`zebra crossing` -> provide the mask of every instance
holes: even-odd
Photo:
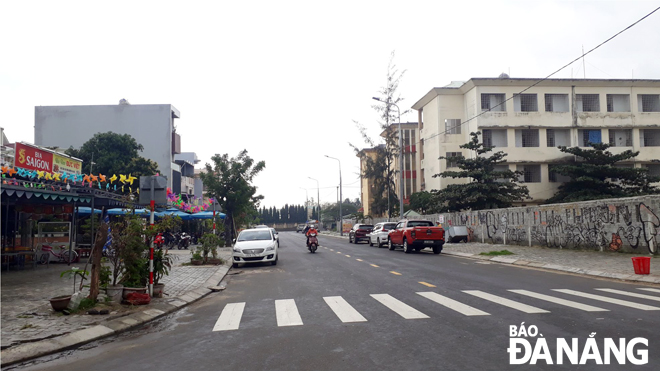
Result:
[[[660,301],[660,296],[649,295],[649,293],[660,293],[660,289],[646,288],[637,288],[638,292],[632,292],[607,288],[595,288],[597,292],[614,296],[607,296],[569,289],[552,289],[551,295],[527,290],[511,289],[506,291],[540,302],[550,303],[586,312],[604,312],[610,310],[576,301],[566,299],[555,295],[562,294],[644,311],[651,311],[660,310],[660,306],[654,306],[634,301],[625,300],[619,297],[656,301]],[[539,314],[550,313],[550,310],[479,290],[461,290],[464,294],[517,311],[529,314]],[[388,294],[371,294],[370,297],[402,318],[408,320],[420,320],[432,318],[427,314],[422,312],[423,308],[416,308]],[[419,297],[426,298],[430,302],[459,313],[465,316],[488,316],[492,314],[473,306],[435,292],[416,292]],[[322,299],[341,323],[354,323],[370,321],[354,307],[342,296],[327,296]],[[304,324],[296,303],[295,299],[274,300],[277,327],[300,326]],[[226,304],[214,326],[213,331],[226,331],[239,329],[246,305],[244,302]]]

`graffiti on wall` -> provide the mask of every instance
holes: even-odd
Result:
[[[527,244],[530,240],[533,244],[556,248],[591,248],[589,249],[620,251],[625,248],[647,248],[650,253],[658,253],[658,248],[660,229],[660,219],[656,202],[639,202],[635,204],[630,203],[623,205],[606,204],[581,207],[577,204],[573,207],[553,209],[549,208],[533,210],[495,210],[459,213],[454,220],[464,225],[471,223],[474,227],[469,229],[468,241],[474,241],[475,230],[480,229],[488,243]]]

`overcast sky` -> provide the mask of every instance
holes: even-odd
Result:
[[[344,198],[359,198],[359,162],[348,142],[364,147],[353,120],[369,128],[374,139],[379,132],[372,98],[385,83],[389,55],[396,51],[395,64],[405,73],[399,89],[406,110],[432,88],[473,77],[497,77],[502,71],[519,78],[544,77],[596,45],[660,6],[660,1],[410,1],[259,1],[226,1],[112,1],[3,1],[0,7],[0,102],[3,126],[10,141],[34,142],[34,107],[41,105],[91,105],[116,104],[124,97],[132,104],[173,104],[181,113],[177,130],[182,136],[182,151],[195,151],[204,165],[215,153],[235,155],[244,148],[254,160],[265,160],[266,168],[255,181],[267,207],[303,203],[307,192],[316,199],[317,183],[307,177],[319,179],[321,202],[335,202],[339,163],[323,156],[328,155],[341,159]],[[586,78],[623,78],[660,79],[660,10],[585,58]],[[553,77],[584,76],[581,61]],[[402,121],[417,121],[415,111],[402,117]]]

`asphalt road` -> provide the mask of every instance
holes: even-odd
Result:
[[[543,339],[547,342],[551,360],[557,362],[557,338],[565,339],[569,345],[577,338],[577,363],[588,350],[585,343],[592,334],[598,347],[594,352],[605,357],[604,338],[625,339],[626,344],[634,338],[646,338],[649,344],[631,347],[631,355],[641,359],[640,350],[648,349],[648,363],[634,369],[660,370],[660,288],[651,286],[636,285],[480,261],[427,252],[409,254],[361,244],[350,244],[344,239],[320,236],[321,249],[314,255],[306,251],[302,234],[282,231],[279,265],[244,266],[229,272],[243,271],[225,278],[227,288],[145,328],[88,345],[80,349],[44,358],[16,367],[22,370],[292,370],[506,370],[513,369],[632,369],[631,357],[621,366],[613,355],[609,365],[597,365],[593,359],[583,366],[571,365],[565,355],[563,365],[548,365],[542,357],[536,365],[511,366],[508,352],[511,325],[536,326],[540,335],[528,338],[533,349]],[[540,346],[536,355],[544,356]]]

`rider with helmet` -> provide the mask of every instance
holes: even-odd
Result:
[[[312,233],[315,235],[318,235],[318,231],[315,229],[315,225],[311,224],[313,225],[310,225],[308,230],[305,233],[305,234],[307,238],[307,245],[309,245],[309,238]]]

